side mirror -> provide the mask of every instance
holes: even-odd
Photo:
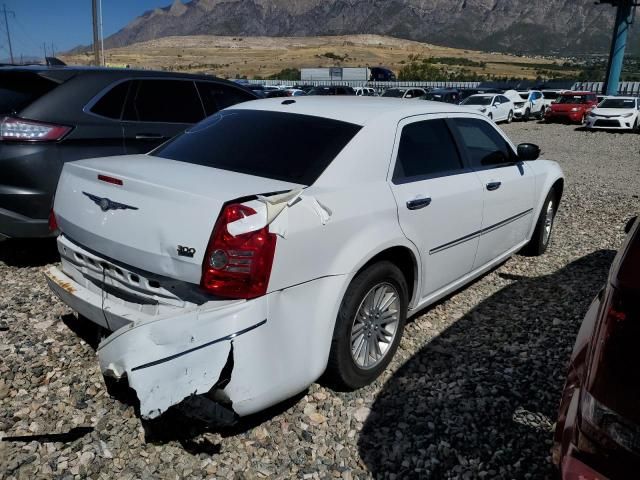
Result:
[[[531,161],[536,160],[540,157],[541,151],[540,147],[534,144],[530,143],[525,143],[518,145],[517,150],[518,158],[522,161]]]
[[[634,216],[636,217],[632,217],[627,223],[624,230],[626,234],[629,234],[631,231],[633,227],[633,226],[638,219],[638,216]]]

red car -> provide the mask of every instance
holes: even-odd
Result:
[[[581,326],[570,362],[569,371],[561,401],[552,454],[553,463],[559,468],[562,480],[607,480],[640,478],[640,222],[637,218],[627,225],[628,237],[615,259],[606,285],[593,302]]]
[[[556,121],[568,121],[572,123],[578,123],[583,124],[588,113],[598,105],[597,93],[587,92],[565,91],[548,107],[545,113],[545,119],[547,122]]]

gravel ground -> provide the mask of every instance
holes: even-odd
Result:
[[[549,459],[553,424],[567,362],[577,330],[590,301],[605,280],[610,263],[623,238],[621,227],[639,209],[640,181],[640,135],[580,132],[569,126],[531,123],[504,126],[515,142],[532,141],[542,146],[545,157],[560,161],[568,179],[551,250],[541,258],[515,257],[462,291],[411,320],[391,368],[374,385],[354,393],[336,393],[319,383],[298,397],[231,429],[207,431],[195,425],[167,421],[155,436],[147,435],[132,406],[107,394],[90,340],[66,307],[49,292],[40,271],[57,260],[52,242],[3,242],[0,247],[0,438],[0,478],[267,478],[547,478],[551,474]]]

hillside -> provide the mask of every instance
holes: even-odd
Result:
[[[126,66],[192,72],[204,72],[230,78],[246,76],[250,78],[258,76],[265,78],[279,72],[284,68],[297,68],[341,65],[346,66],[388,66],[397,72],[407,61],[410,55],[416,55],[422,58],[436,58],[446,60],[448,69],[454,70],[462,68],[487,76],[535,78],[541,69],[560,68],[551,61],[546,59],[458,49],[375,35],[356,35],[328,37],[236,37],[202,36],[168,37],[119,48],[108,49],[105,56],[109,65]],[[72,64],[89,64],[93,58],[89,53],[63,56],[66,62]]]
[[[116,48],[169,36],[187,36],[200,35],[291,37],[362,34],[378,34],[460,48],[519,53],[553,54],[596,53],[606,52],[612,29],[614,9],[608,6],[594,4],[593,0],[299,0],[193,0],[185,4],[180,0],[175,0],[171,6],[146,12],[106,40],[107,48]]]

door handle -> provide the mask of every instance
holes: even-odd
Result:
[[[487,190],[490,191],[495,191],[499,189],[501,187],[502,183],[500,182],[491,182],[486,185]]]
[[[419,198],[413,200],[407,201],[406,205],[409,210],[417,210],[422,209],[430,205],[433,199],[429,198]]]
[[[136,134],[135,139],[138,140],[161,140],[165,138],[163,135],[157,134],[146,134],[142,133],[144,134]]]

